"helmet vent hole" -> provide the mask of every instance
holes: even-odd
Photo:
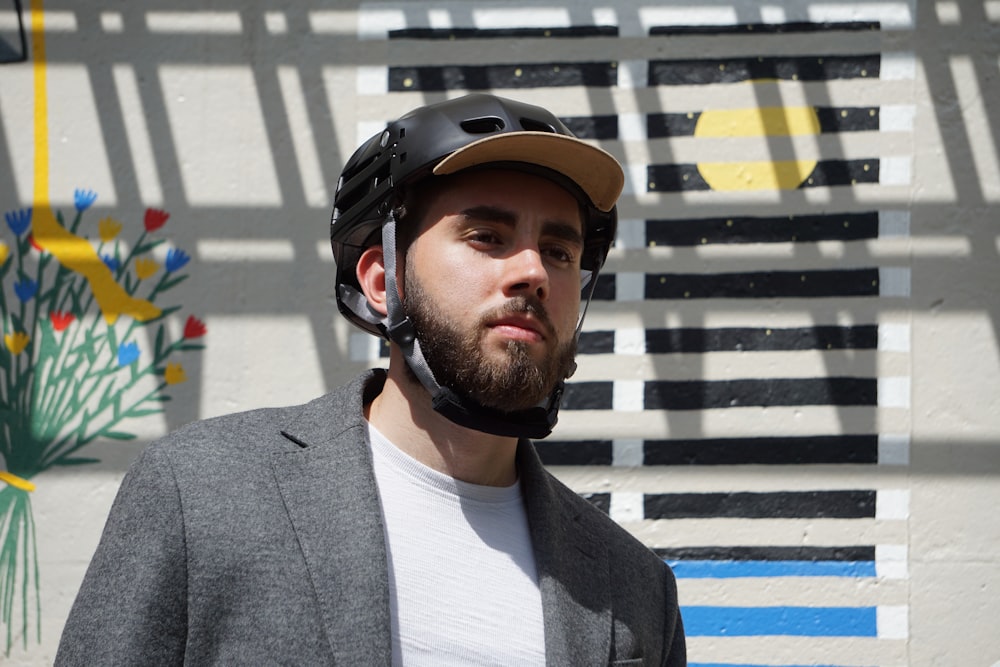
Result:
[[[551,133],[558,133],[554,127],[544,122],[529,118],[520,118],[520,124],[524,130]]]
[[[483,117],[467,119],[460,123],[461,128],[466,132],[470,134],[487,134],[503,130],[505,126],[503,119],[495,116],[485,116]]]
[[[408,153],[404,152],[399,155],[399,160],[400,164],[405,163],[407,158],[407,154]]]

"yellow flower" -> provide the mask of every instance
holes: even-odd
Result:
[[[109,217],[99,221],[98,226],[99,236],[103,242],[111,242],[118,234],[122,230],[122,225],[123,224]]]
[[[159,265],[155,260],[147,258],[138,258],[135,262],[135,268],[137,276],[141,280],[148,278],[155,274],[159,270]]]
[[[185,382],[187,378],[184,369],[180,363],[171,363],[173,362],[167,364],[164,374],[164,378],[168,386]]]
[[[14,355],[20,354],[27,346],[30,341],[30,336],[23,332],[16,332],[12,334],[4,334],[4,340],[7,347]]]
[[[8,258],[10,249],[8,245],[0,240],[0,265],[4,264]]]

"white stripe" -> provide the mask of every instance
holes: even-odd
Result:
[[[121,112],[130,154],[142,202],[147,205],[157,206],[162,205],[163,197],[154,151],[150,138],[151,136],[146,122],[147,116],[143,109],[138,80],[132,66],[127,64],[117,64],[112,66],[112,72]]]
[[[902,377],[879,377],[877,380],[878,406],[884,408],[910,408],[911,378],[904,376]]]
[[[644,454],[643,441],[639,439],[616,439],[612,441],[613,452],[612,465],[622,467],[637,467],[643,465]]]
[[[906,489],[887,489],[877,491],[876,498],[876,519],[881,520],[905,520],[909,518],[910,508],[910,491]]]
[[[639,196],[647,193],[647,165],[641,164],[627,163],[625,170],[626,180],[623,191],[623,195],[630,195]]]
[[[358,39],[387,39],[389,31],[407,28],[405,15],[401,9],[369,9],[362,6],[358,14]],[[317,33],[330,32],[336,32],[337,24],[328,15],[339,14],[335,12],[324,12],[316,11],[309,14],[312,30]]]
[[[612,7],[597,7],[593,9],[592,14],[593,22],[595,26],[618,26],[618,19],[616,10]]]
[[[882,185],[910,185],[912,181],[912,158],[909,156],[886,156],[879,159],[879,183]]]
[[[906,639],[909,637],[908,628],[908,607],[903,605],[897,606],[889,606],[879,605],[877,608],[877,634],[879,639]]]
[[[384,131],[388,125],[388,121],[382,120],[364,120],[357,123],[357,133],[355,145],[359,146],[372,137]]]
[[[878,465],[895,465],[904,466],[909,464],[910,460],[910,436],[907,434],[878,434]]]
[[[909,324],[893,323],[878,324],[878,350],[888,352],[909,352],[911,348],[911,329]]]
[[[266,29],[271,34],[287,34],[288,30],[287,18],[284,12],[266,12],[264,16]]]
[[[902,52],[889,52],[883,53],[881,57],[880,74],[880,79],[884,81],[907,80],[913,80],[916,76],[916,62],[915,53],[908,51]]]
[[[880,296],[887,297],[909,297],[911,293],[911,272],[909,268],[905,267],[879,267],[879,274]]]
[[[436,29],[443,30],[450,29],[454,27],[450,12],[444,9],[436,9],[432,8],[427,11],[428,17],[429,27]]]
[[[879,110],[879,127],[880,131],[889,132],[912,132],[914,128],[914,121],[917,108],[913,105],[882,105]]]
[[[910,234],[910,212],[906,210],[884,210],[878,212],[878,222],[879,226],[878,233],[879,237],[908,237]]]
[[[121,12],[111,11],[113,12],[101,12],[100,19],[102,30],[109,33],[122,33],[124,30],[124,20]],[[2,25],[2,21],[0,21],[0,29],[7,27]],[[16,29],[16,23],[11,26],[12,29]]]
[[[644,495],[640,492],[617,492],[611,494],[609,514],[612,519],[617,522],[628,522],[641,521],[644,517]]]
[[[643,141],[647,139],[647,114],[631,113],[622,113],[618,115],[618,123],[619,139],[623,141]]]
[[[357,93],[361,95],[380,95],[388,93],[388,72],[386,66],[371,66],[361,65],[356,68]]]
[[[196,250],[199,260],[217,262],[241,262],[250,261],[273,262],[292,262],[295,258],[295,250],[291,241],[286,239],[223,239],[201,238],[196,241]]]
[[[614,353],[625,355],[641,355],[646,353],[645,340],[646,342],[646,334],[645,329],[637,328],[620,328],[615,330],[614,335]]]
[[[629,249],[638,249],[645,248],[646,244],[645,230],[646,228],[645,220],[639,219],[620,219],[618,225],[615,246],[620,248]]]
[[[613,385],[612,410],[624,412],[642,412],[644,408],[644,395],[645,383],[641,380],[615,380]]]
[[[617,84],[619,88],[628,89],[646,88],[648,80],[648,60],[620,60],[617,66]]]
[[[568,10],[562,7],[517,7],[513,9],[509,6],[486,8],[477,8],[473,10],[473,19],[475,27],[483,29],[524,28],[569,27],[572,25]],[[468,5],[462,4],[459,14],[468,14]]]
[[[900,544],[891,545],[875,545],[875,555],[876,577],[890,579],[906,579],[908,575],[908,546]]]
[[[644,297],[645,277],[645,273],[629,272],[618,272],[615,277],[616,291],[615,301],[642,301]]]

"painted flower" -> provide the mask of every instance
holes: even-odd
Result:
[[[186,321],[184,328],[184,338],[189,339],[198,338],[205,335],[207,329],[204,323],[192,315]]]
[[[76,317],[71,312],[51,311],[50,314],[50,319],[56,332],[65,330]]]
[[[109,242],[115,239],[120,232],[123,226],[122,223],[109,217],[99,221],[98,226],[99,235],[102,242]]]
[[[159,209],[147,208],[144,215],[144,226],[147,232],[151,232],[156,230],[163,226],[169,217],[169,213]]]
[[[160,265],[155,260],[148,258],[138,258],[135,262],[135,269],[137,277],[141,280],[148,278],[155,274],[158,270]]]
[[[185,371],[180,363],[169,362],[166,367],[164,373],[164,380],[169,385],[173,385],[185,382],[187,380]]]
[[[115,257],[108,254],[103,254],[101,258],[104,264],[108,267],[111,272],[117,272],[120,266],[120,261]]]
[[[0,267],[4,264],[9,256],[10,250],[9,246],[5,242],[0,241]]]
[[[32,215],[32,208],[21,209],[21,210],[6,212],[5,217],[8,226],[17,237],[24,232],[30,224]]]
[[[20,354],[27,346],[30,341],[30,337],[27,333],[21,332],[16,332],[12,334],[4,334],[4,341],[8,349],[15,355]]]
[[[118,364],[123,367],[135,362],[138,358],[140,353],[137,343],[133,342],[129,342],[118,347]]]
[[[35,281],[28,278],[23,278],[23,279],[14,284],[15,293],[22,302],[26,302],[35,296],[38,288],[38,283]]]
[[[30,246],[35,250],[40,253],[45,252],[45,249],[38,243],[33,234],[28,237]]]
[[[97,198],[97,193],[92,190],[86,189],[74,189],[74,205],[79,212],[83,212],[91,206]]]
[[[190,256],[180,249],[170,249],[167,254],[165,263],[167,272],[170,273],[184,267],[190,260]]]

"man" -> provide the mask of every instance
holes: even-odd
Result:
[[[255,411],[192,424],[154,444],[139,457],[125,478],[63,635],[56,664],[126,664],[684,665],[685,650],[673,576],[663,561],[543,469],[527,437],[545,437],[555,422],[564,379],[572,373],[583,291],[588,299],[614,235],[617,199],[625,179],[615,158],[575,137],[546,110],[488,95],[472,95],[414,110],[365,144],[349,160],[338,184],[331,233],[336,264],[339,309],[358,326],[390,340],[389,370],[369,372],[348,385],[305,406]]]

